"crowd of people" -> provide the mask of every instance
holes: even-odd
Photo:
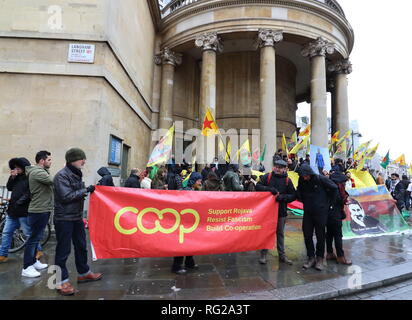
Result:
[[[311,166],[309,157],[297,161],[282,154],[281,150],[273,156],[273,171],[258,177],[254,175],[251,167],[240,167],[236,164],[221,163],[217,157],[212,164],[207,165],[198,173],[195,166],[187,164],[176,164],[172,159],[167,165],[150,167],[143,170],[133,169],[123,187],[164,190],[220,191],[243,192],[272,192],[279,204],[277,231],[277,249],[280,263],[293,264],[285,252],[284,237],[287,214],[287,205],[297,199],[305,206],[302,229],[307,253],[307,261],[303,264],[304,269],[314,268],[323,271],[325,258],[343,265],[352,265],[351,261],[346,259],[342,243],[342,221],[346,218],[344,208],[348,201],[347,189],[356,187],[348,171],[353,165],[352,161],[334,160],[330,173],[322,169],[321,174],[315,173]],[[51,152],[39,151],[35,157],[36,164],[32,166],[26,158],[14,158],[9,161],[11,173],[7,185],[8,190],[12,192],[8,207],[6,224],[4,228],[0,252],[0,262],[7,262],[12,235],[17,228],[22,228],[27,237],[22,268],[22,277],[40,277],[39,271],[49,266],[41,262],[42,252],[40,240],[52,212],[56,235],[55,264],[62,269],[62,278],[57,287],[58,292],[63,295],[73,295],[76,291],[69,281],[69,274],[66,263],[71,251],[71,242],[74,247],[76,269],[78,273],[77,283],[100,280],[104,276],[100,273],[93,273],[88,265],[85,226],[83,222],[84,202],[87,196],[95,191],[95,185],[84,186],[82,170],[86,162],[86,155],[81,149],[73,148],[65,152],[66,166],[52,178],[49,172],[52,162]],[[405,176],[401,181],[396,173],[385,183],[400,207],[410,208],[411,183]],[[171,271],[178,274],[186,274],[188,269],[194,269],[198,267],[193,256],[174,257]],[[114,186],[113,179],[108,168],[99,168],[98,173],[101,177],[97,185]],[[288,169],[297,172],[300,177],[297,190],[288,175]],[[258,263],[267,264],[268,250],[261,250]],[[266,170],[260,163],[257,168],[262,172]],[[383,177],[379,176],[379,184],[384,184]],[[316,237],[316,245],[314,242],[313,233]]]

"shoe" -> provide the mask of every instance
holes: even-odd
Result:
[[[333,253],[328,253],[326,257],[327,262],[328,261],[337,260],[337,258],[335,254]]]
[[[43,270],[47,268],[48,268],[48,264],[42,264],[38,259],[35,264],[32,266],[37,270]]]
[[[79,283],[83,283],[88,282],[97,281],[101,279],[102,279],[103,275],[102,273],[94,273],[90,272],[88,275],[84,276],[80,276],[77,278],[77,282]]]
[[[63,296],[70,296],[75,294],[75,290],[73,286],[68,282],[66,282],[62,284],[63,285],[57,287],[57,292]]]
[[[316,262],[315,269],[319,271],[323,271],[324,267],[324,258],[317,257],[316,260]]]
[[[303,269],[305,269],[306,270],[311,268],[315,266],[316,262],[315,258],[313,257],[309,257],[311,258],[308,258],[307,262],[303,265]]]
[[[280,263],[284,263],[289,265],[293,265],[293,261],[292,261],[285,256],[281,257],[279,257],[279,261]]]
[[[4,263],[8,261],[8,257],[2,256],[0,256],[0,263]]]
[[[172,270],[172,272],[179,275],[183,275],[187,274],[187,270],[183,268],[176,270]]]
[[[22,270],[22,276],[32,278],[40,277],[41,275],[34,267],[33,265],[27,268]]]
[[[199,265],[195,264],[193,265],[185,265],[185,268],[188,269],[192,269],[192,270],[200,268],[199,267]]]
[[[44,251],[37,251],[36,255],[36,259],[38,260],[44,255],[43,252]]]
[[[348,266],[352,265],[352,261],[348,260],[344,257],[338,257],[337,259],[337,263],[339,264],[346,265],[350,265]]]
[[[268,252],[264,250],[263,249],[260,253],[260,257],[261,256],[259,260],[259,263],[263,265],[266,265],[267,263],[267,256]]]

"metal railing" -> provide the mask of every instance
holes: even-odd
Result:
[[[161,9],[161,14],[162,18],[164,18],[177,11],[187,6],[197,2],[204,1],[206,0],[171,0],[170,2]],[[314,0],[323,3],[339,14],[345,17],[344,11],[336,0]],[[222,0],[220,1],[224,1],[226,0]],[[298,1],[300,0],[295,0]]]

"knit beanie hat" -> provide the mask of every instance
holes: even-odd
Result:
[[[78,148],[72,148],[66,152],[65,158],[67,163],[71,163],[80,160],[85,160],[86,158],[85,152],[82,150]]]

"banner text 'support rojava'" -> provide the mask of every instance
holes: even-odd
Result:
[[[89,222],[90,236],[96,259],[151,257],[165,257],[197,255],[219,254],[250,251],[264,249],[273,249],[275,244],[278,213],[278,205],[273,195],[267,192],[258,193],[228,192],[167,191],[104,187],[97,187],[91,197],[89,212]]]

